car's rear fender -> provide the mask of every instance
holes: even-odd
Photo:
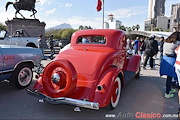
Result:
[[[107,69],[106,70],[102,75],[100,79],[100,81],[97,86],[97,89],[95,91],[94,98],[93,102],[96,102],[100,104],[100,107],[104,107],[108,105],[110,101],[111,93],[114,83],[114,81],[118,75],[118,68],[116,66],[112,66]]]
[[[137,73],[138,72],[140,68],[138,67],[140,67],[140,63],[141,57],[138,55],[132,55],[131,57],[127,58],[126,59],[126,67],[124,69],[125,71],[129,71]]]

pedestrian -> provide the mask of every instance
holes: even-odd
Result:
[[[127,50],[132,50],[132,42],[128,37],[127,42],[127,47],[126,45]]]
[[[52,61],[53,58],[54,53],[55,55],[54,43],[53,39],[53,35],[50,35],[50,37],[48,41],[48,44],[51,51],[51,55],[49,57]]]
[[[164,37],[162,37],[164,36],[160,37],[160,44],[159,42],[160,47],[159,50],[160,54],[159,61],[159,66],[162,60],[163,54],[163,49],[164,41]]]
[[[145,47],[145,43],[143,38],[140,38],[140,46],[139,50],[140,48],[141,61],[142,65],[144,62],[144,55]]]
[[[42,55],[42,60],[46,60],[44,53],[45,43],[44,38],[43,40],[43,35],[40,35],[38,38],[37,43],[38,41],[38,47],[41,51]]]
[[[177,54],[175,65],[175,70],[178,80],[178,86],[180,86],[180,44],[175,50],[176,56]],[[178,118],[180,119],[180,90],[178,90],[178,94],[179,106]]]
[[[166,83],[166,89],[165,98],[169,98],[174,97],[174,94],[172,94],[176,92],[176,90],[175,89],[171,89],[172,83],[172,78],[177,79],[177,76],[175,72],[175,68],[174,66],[176,59],[176,55],[174,50],[176,49],[178,45],[176,43],[176,39],[172,37],[168,38],[167,38],[164,43],[163,48],[163,55],[162,60],[160,66],[160,75],[163,76],[161,75],[165,75],[167,76]]]
[[[144,57],[145,59],[144,60],[143,69],[146,69],[146,66],[149,59],[150,59],[150,65],[151,69],[154,69],[154,61],[153,56],[157,54],[158,52],[158,44],[156,40],[155,41],[155,36],[154,35],[150,35],[148,40],[145,41],[145,46]]]
[[[135,37],[137,38],[134,40],[134,54],[138,54],[140,41],[139,42],[139,37]]]
[[[90,36],[85,36],[84,38],[83,36],[82,43],[85,44],[90,42]]]

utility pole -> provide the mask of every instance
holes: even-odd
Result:
[[[103,11],[102,9],[103,15],[103,20],[102,25],[102,29],[104,29],[104,0],[102,0],[103,2],[103,9],[102,7]]]

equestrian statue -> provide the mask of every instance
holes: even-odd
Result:
[[[7,12],[7,10],[9,5],[12,4],[13,6],[16,10],[15,14],[15,18],[17,18],[17,13],[19,13],[25,20],[25,18],[20,12],[20,10],[24,10],[31,11],[33,12],[32,16],[31,14],[30,17],[34,16],[34,19],[36,19],[35,14],[38,12],[35,10],[35,6],[36,0],[15,0],[15,2],[7,2],[6,6],[5,7]]]

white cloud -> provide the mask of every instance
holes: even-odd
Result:
[[[46,24],[46,28],[54,27],[55,26],[59,25],[63,23],[65,23],[65,21],[58,19],[51,18],[53,19],[48,19],[44,20]],[[42,20],[43,20],[43,19],[42,18]]]
[[[58,6],[60,7],[63,7],[68,8],[66,7],[71,7],[73,5],[71,3],[67,3],[62,5]]]
[[[13,8],[8,8],[7,12],[6,10],[5,12],[5,8],[0,7],[0,17],[1,15],[0,23],[6,24],[5,23],[6,20],[11,20],[15,15],[15,13],[11,11],[13,11]],[[14,9],[14,11],[15,11],[15,10]]]
[[[42,6],[46,4],[47,5],[49,5],[53,3],[52,0],[39,0],[37,1],[40,5],[41,6]]]
[[[71,18],[66,21],[71,24],[73,28],[77,29],[80,25],[87,26],[91,26],[93,28],[97,28],[95,29],[100,28],[101,28],[102,24],[101,26],[102,23],[99,19],[98,21],[93,18],[91,19],[80,17],[75,16]]]
[[[65,7],[71,7],[73,5],[71,3],[67,3],[66,2]]]
[[[45,12],[45,15],[48,16],[51,14],[53,14],[56,10],[56,8],[54,8]]]
[[[113,14],[113,15],[117,17],[115,18],[129,18],[133,16],[140,15],[146,13],[147,13],[147,6],[135,6],[133,7],[125,8],[109,11],[107,11],[106,14]]]

